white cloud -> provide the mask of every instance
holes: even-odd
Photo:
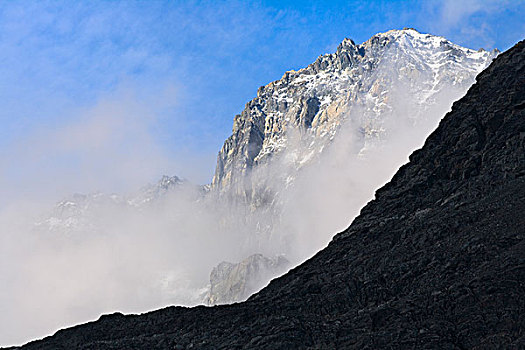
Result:
[[[426,3],[423,7],[423,11],[419,14],[420,20],[432,33],[443,35],[450,39],[460,38],[458,44],[465,44],[469,42],[477,42],[489,49],[494,47],[496,40],[496,34],[494,26],[489,24],[495,16],[505,11],[516,11],[523,7],[523,1],[497,0],[444,0],[440,1]]]
[[[483,3],[488,1],[476,0],[464,0],[460,1],[454,0],[443,0],[440,11],[441,19],[442,23],[451,26],[455,26],[483,8]]]
[[[139,100],[135,94],[126,89],[122,89],[89,108],[77,109],[68,113],[49,125],[33,127],[31,131],[27,131],[6,149],[0,152],[0,191],[3,199],[0,204],[8,199],[11,203],[18,195],[23,194],[27,197],[39,198],[44,197],[57,199],[64,195],[75,192],[106,191],[122,191],[142,185],[157,178],[164,173],[177,170],[177,164],[167,153],[152,134],[152,129],[162,121],[158,119],[158,111],[170,105],[169,101],[160,97]],[[170,94],[170,100],[176,98]]]

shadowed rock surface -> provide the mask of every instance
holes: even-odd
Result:
[[[465,97],[458,101],[419,151],[413,153],[408,164],[399,169],[392,181],[376,192],[376,199],[370,202],[347,230],[337,235],[327,247],[305,263],[272,282],[269,286],[243,303],[225,306],[185,308],[171,307],[141,315],[104,315],[97,321],[63,330],[50,337],[25,345],[25,349],[174,349],[194,348],[225,349],[355,348],[366,349],[389,348],[432,348],[449,349],[522,348],[525,343],[525,248],[524,244],[525,210],[525,42],[522,41],[494,61],[478,78]]]
[[[266,257],[261,254],[254,254],[238,263],[222,262],[211,271],[210,278],[210,290],[205,301],[207,305],[216,305],[237,302],[246,300],[249,296],[263,288],[267,282],[273,276],[279,275],[285,272],[290,264],[288,260],[282,256],[270,258]]]

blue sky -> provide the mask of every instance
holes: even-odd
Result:
[[[134,186],[145,179],[152,181],[162,173],[178,174],[202,183],[211,180],[217,152],[231,131],[233,117],[254,96],[259,86],[280,78],[286,70],[301,68],[312,62],[320,54],[332,52],[345,36],[361,43],[377,32],[408,27],[445,37],[456,43],[467,47],[505,50],[524,37],[525,23],[521,16],[525,11],[524,1],[445,0],[441,1],[88,1],[35,1],[1,2],[0,7],[0,160],[0,188],[13,188],[17,184],[37,181],[35,185],[52,187],[58,172],[71,180],[64,190],[81,192],[111,188],[117,183]],[[129,172],[142,174],[129,183],[121,179]],[[138,166],[150,171],[134,171]]]

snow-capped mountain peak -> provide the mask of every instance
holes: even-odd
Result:
[[[334,53],[319,56],[315,62],[300,70],[286,72],[282,78],[258,89],[257,95],[234,120],[233,133],[226,141],[218,157],[217,166],[212,185],[215,189],[223,190],[242,180],[253,167],[290,148],[290,137],[297,129],[301,141],[295,160],[297,166],[305,163],[313,153],[320,153],[334,137],[340,126],[350,118],[363,135],[363,143],[360,151],[366,150],[373,143],[385,136],[389,119],[397,107],[398,95],[402,91],[413,99],[406,114],[414,123],[428,115],[427,111],[440,104],[445,94],[451,95],[445,99],[452,101],[463,94],[473,82],[476,75],[497,55],[497,51],[473,50],[456,45],[442,37],[419,33],[414,29],[407,28],[377,34],[358,46],[352,39],[345,38]],[[294,142],[293,147],[297,148],[298,143]]]

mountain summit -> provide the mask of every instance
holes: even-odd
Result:
[[[185,348],[220,349],[360,348],[365,349],[390,348],[520,348],[524,343],[524,317],[525,295],[523,291],[525,246],[524,241],[525,213],[525,40],[496,59],[477,79],[466,95],[456,103],[419,150],[412,154],[409,163],[400,168],[389,183],[377,191],[376,198],[363,208],[350,227],[337,235],[328,246],[303,264],[295,268],[243,303],[225,306],[185,308],[171,307],[141,315],[108,314],[96,321],[57,332],[54,336],[27,344],[24,349],[181,349]]]
[[[420,33],[413,29],[402,29],[378,34],[358,46],[350,39],[344,39],[334,53],[320,56],[315,62],[300,70],[286,72],[281,79],[259,88],[257,95],[234,120],[233,133],[225,142],[218,156],[216,171],[212,183],[213,187],[223,189],[242,182],[249,171],[256,166],[265,163],[287,149],[296,153],[293,160],[296,166],[300,166],[322,151],[329,142],[333,140],[342,125],[350,119],[361,140],[357,152],[364,152],[379,140],[386,139],[394,124],[400,123],[423,124],[437,115],[442,116],[450,106],[450,102],[460,97],[472,83],[476,74],[486,67],[498,52],[476,51],[458,46],[441,37]]]
[[[259,88],[256,96],[234,120],[232,134],[225,142],[219,154],[210,193],[219,197],[234,215],[226,215],[222,221],[231,231],[242,227],[245,233],[241,244],[246,248],[245,257],[259,252],[269,256],[283,255],[294,265],[302,262],[328,243],[333,233],[345,229],[359,210],[408,158],[409,154],[420,146],[457,99],[464,95],[479,73],[498,55],[498,51],[473,50],[456,45],[442,37],[420,33],[412,28],[376,34],[361,45],[346,37],[333,53],[320,56],[313,63],[300,70],[286,72],[282,78]]]

